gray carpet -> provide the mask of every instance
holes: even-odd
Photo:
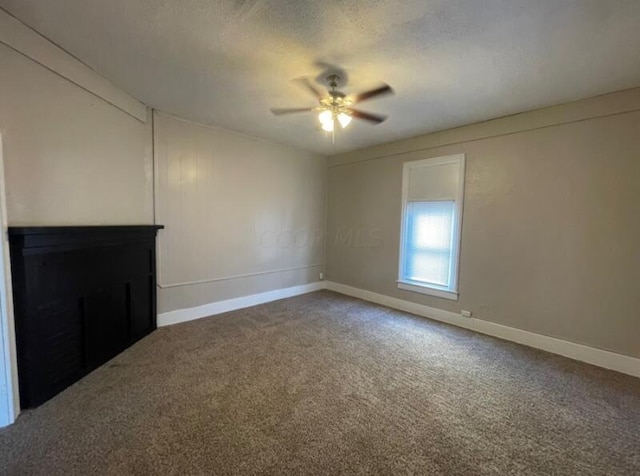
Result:
[[[15,425],[0,432],[0,474],[436,474],[459,475],[504,474],[640,474],[640,380],[332,293],[324,291],[160,329],[42,406],[23,414]]]

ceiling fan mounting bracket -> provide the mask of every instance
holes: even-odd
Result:
[[[333,73],[333,74],[328,75],[326,79],[329,86],[333,89],[337,88],[338,87],[341,80],[341,77],[337,74]]]

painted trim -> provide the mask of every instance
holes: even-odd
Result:
[[[409,157],[436,148],[461,144],[568,124],[640,111],[640,88],[633,88],[568,102],[561,104],[509,115],[476,123],[447,128],[413,137],[346,152],[328,157],[329,168],[355,163],[394,157]]]
[[[466,154],[455,154],[451,155],[407,162],[403,163],[402,186],[402,198],[401,221],[397,287],[407,290],[458,301],[458,285],[463,216],[466,161]],[[419,286],[408,282],[403,275],[403,266],[405,258],[405,246],[406,232],[408,227],[407,206],[409,202],[409,189],[411,170],[419,168],[453,164],[458,166],[458,178],[455,201],[455,217],[452,241],[452,254],[455,260],[450,270],[451,280],[451,288],[440,290],[427,285]]]
[[[4,10],[0,9],[0,42],[10,48],[71,82],[142,122],[147,123],[147,106],[115,86],[79,60]]]
[[[4,364],[0,371],[4,373],[4,386],[0,388],[0,427],[8,425],[15,421],[20,412],[17,361],[14,315],[9,245],[8,241],[6,195],[2,139],[0,134],[0,230],[2,234],[0,241],[0,264],[2,268],[0,272],[0,350],[3,354],[0,361]]]
[[[633,357],[591,347],[506,326],[474,318],[467,318],[455,313],[419,304],[334,282],[326,281],[326,289],[395,309],[407,312],[488,335],[546,351],[576,360],[637,377],[640,377],[640,359]]]
[[[320,264],[313,264],[309,265],[306,265],[294,267],[277,269],[230,276],[192,281],[167,284],[158,284],[158,287],[162,289],[187,286],[232,280],[240,279],[271,274],[295,271],[320,267],[323,266]]]
[[[198,319],[265,303],[325,289],[325,283],[321,281],[307,284],[250,295],[211,303],[196,307],[171,311],[159,314],[157,319],[158,327],[162,327]]]
[[[397,280],[397,287],[400,289],[441,298],[450,300],[454,301],[458,301],[459,292],[454,291],[450,291],[442,289],[438,289],[431,287],[427,285],[421,285],[413,284],[409,282]]]

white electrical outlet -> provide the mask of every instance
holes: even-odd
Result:
[[[461,310],[461,313],[462,317],[471,318],[472,316],[472,312],[468,310]]]
[[[321,272],[319,274],[319,280],[323,280],[324,278],[324,274],[325,273]]]

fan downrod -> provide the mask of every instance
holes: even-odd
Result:
[[[327,83],[331,89],[330,94],[334,100],[338,98],[343,98],[347,95],[336,89],[341,81],[341,77],[335,73],[327,76]]]

